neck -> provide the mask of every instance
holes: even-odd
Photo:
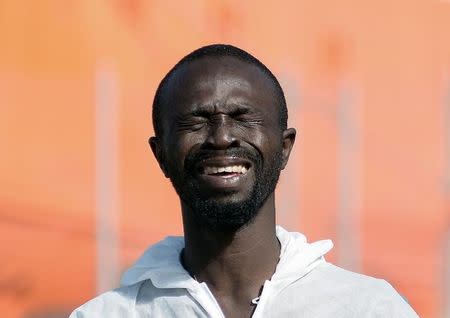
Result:
[[[218,232],[200,226],[188,217],[193,211],[188,211],[186,206],[182,205],[185,237],[184,261],[186,269],[198,280],[206,282],[213,292],[225,295],[234,295],[238,290],[240,294],[247,294],[250,299],[256,297],[265,281],[271,278],[277,265],[280,253],[280,249],[275,230],[275,211],[274,194],[271,194],[260,209],[254,220],[249,224],[233,232]]]

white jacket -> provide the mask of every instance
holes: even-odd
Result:
[[[323,257],[333,246],[330,240],[319,241],[311,244],[306,242],[306,238],[300,233],[289,232],[277,226],[277,236],[281,244],[280,260],[271,279],[265,282],[260,298],[253,317],[291,317],[314,318],[331,317],[336,318],[363,317],[397,318],[418,316],[396,291],[385,281],[347,271],[326,262]],[[143,255],[123,276],[120,288],[105,293],[91,300],[74,311],[69,318],[136,318],[153,317],[158,318],[183,317],[224,317],[220,307],[205,283],[199,283],[190,276],[180,263],[180,253],[184,246],[184,239],[180,237],[169,237],[149,248]]]

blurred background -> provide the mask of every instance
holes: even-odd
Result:
[[[261,1],[213,0],[179,1],[147,0],[0,0],[0,306],[3,318],[65,318],[74,308],[101,292],[116,286],[120,275],[149,245],[166,236],[182,234],[178,198],[160,171],[146,141],[152,135],[151,104],[156,87],[168,70],[184,55],[201,46],[214,43],[234,44],[250,52],[263,61],[279,78],[287,96],[290,126],[298,128],[298,137],[290,164],[282,176],[277,195],[278,222],[287,228],[305,233],[310,241],[331,238],[336,245],[328,260],[350,269],[388,280],[411,304],[421,317],[450,317],[450,1],[426,0]]]

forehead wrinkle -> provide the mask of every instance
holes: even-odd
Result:
[[[223,108],[225,112],[229,112],[233,108],[237,108],[237,106],[247,104],[247,109],[254,109],[254,103],[261,104],[267,104],[260,99],[267,94],[269,89],[273,99],[272,84],[260,70],[251,65],[243,64],[242,68],[232,69],[228,65],[207,63],[203,64],[198,63],[201,61],[196,61],[182,68],[181,72],[177,73],[171,81],[172,94],[171,98],[179,113],[186,115],[198,111],[212,112],[217,113],[219,108]]]
[[[182,100],[184,105],[183,110],[188,109],[188,112],[207,111],[209,112],[213,110],[217,112],[219,108],[225,107],[226,109],[242,107],[249,108],[250,106],[249,101],[254,93],[249,82],[240,78],[230,79],[228,77],[224,77],[225,79],[219,82],[218,80],[202,80],[192,85],[192,87],[188,88],[182,93],[178,92],[178,100]]]
[[[224,86],[233,86],[242,88],[244,90],[250,90],[267,85],[272,89],[273,84],[265,73],[256,66],[232,57],[206,57],[199,60],[192,61],[181,67],[174,75],[171,82],[175,85],[177,89],[200,90],[215,88],[218,89],[217,84],[224,84]],[[253,81],[248,81],[250,77]]]

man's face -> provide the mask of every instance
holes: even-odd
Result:
[[[217,229],[236,229],[251,221],[267,198],[274,190],[281,170],[286,163],[292,143],[286,155],[284,132],[280,130],[279,109],[273,85],[267,75],[254,66],[232,57],[204,58],[187,64],[177,71],[171,79],[167,87],[165,109],[162,110],[163,126],[163,136],[159,142],[160,151],[159,160],[184,204],[188,206],[193,218],[202,224]]]

